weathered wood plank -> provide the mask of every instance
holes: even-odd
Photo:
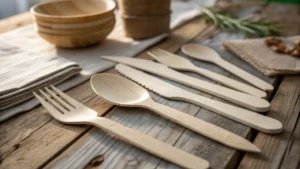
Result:
[[[299,135],[299,129],[297,130],[295,126],[299,118],[300,108],[300,76],[286,76],[281,83],[277,92],[272,101],[270,110],[267,115],[271,117],[275,118],[281,121],[283,124],[284,133],[277,135],[268,135],[263,133],[259,133],[253,142],[263,151],[261,155],[246,154],[239,166],[240,169],[269,169],[280,168],[281,163],[284,158],[288,158],[290,151],[287,146],[290,144],[295,146],[299,146],[299,139],[294,137]],[[293,141],[297,141],[298,139],[298,143],[294,144],[293,145]],[[298,161],[299,159],[299,153],[298,155]],[[291,163],[286,161],[285,163]],[[290,152],[292,153],[294,150]],[[294,134],[292,133],[297,132]]]
[[[133,109],[117,107],[115,110],[110,112],[106,117],[147,134],[167,143],[203,158],[211,162],[212,168],[225,168],[237,165],[238,152],[208,139],[156,115],[145,109]],[[82,168],[88,164],[93,158],[104,154],[106,158],[100,167],[117,169],[126,168],[152,169],[157,168],[179,168],[165,161],[159,159],[127,144],[117,140],[98,129],[93,129],[63,153],[56,159],[47,165],[46,168],[73,168],[75,167]],[[244,137],[248,137],[251,132],[250,128],[197,106],[188,103],[168,100],[151,93],[155,100],[163,104],[170,106],[201,119],[222,127]],[[230,53],[225,51],[221,44],[223,40],[231,38],[237,38],[236,34],[224,33],[220,33],[210,40],[203,43],[212,47],[222,54],[223,58],[232,62],[256,75],[263,76],[263,75],[243,61]],[[230,75],[226,71],[214,65],[194,60],[190,58],[197,66],[212,70],[221,74]],[[171,83],[185,89],[216,100],[225,101],[182,85],[166,80]],[[201,76],[191,73],[186,74],[209,81],[210,80]],[[275,82],[275,79],[269,79],[265,77],[269,82]]]
[[[299,20],[300,15],[299,13],[300,9],[300,5],[291,4],[273,3],[269,3],[262,12],[262,16],[274,21],[279,22],[277,23],[282,23],[282,29],[281,29],[283,36],[299,35],[300,31],[300,18]]]
[[[296,126],[294,130],[288,145],[284,158],[280,167],[280,169],[299,169],[300,167],[300,118],[299,118],[300,116],[298,116],[298,121]],[[298,103],[299,105],[300,103],[300,102]]]
[[[1,167],[6,168],[9,166],[11,168],[22,166],[24,168],[35,168],[42,166],[55,156],[63,149],[75,140],[89,129],[87,126],[78,127],[74,126],[62,127],[57,127],[57,122],[50,117],[43,108],[39,107],[27,113],[18,116],[2,124],[1,123],[0,131],[1,137],[0,142],[2,162]],[[196,37],[206,26],[203,19],[199,18],[192,21],[188,24],[174,31],[168,39],[159,44],[160,47],[171,51],[175,51],[186,42]],[[107,111],[112,105],[100,99],[94,97],[96,96],[90,87],[89,82],[86,82],[70,90],[67,94],[96,110],[101,114]],[[40,142],[39,138],[44,138],[47,140],[53,140],[50,142]],[[140,57],[145,57],[146,53],[145,52],[137,56]],[[21,135],[18,138],[14,138],[16,135]],[[10,127],[14,124],[14,128]],[[10,141],[14,139],[14,143]]]

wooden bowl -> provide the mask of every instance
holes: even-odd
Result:
[[[59,23],[74,23],[87,22],[91,21],[100,20],[113,15],[113,11],[115,8],[115,2],[111,0],[64,0],[60,1],[53,1],[39,4],[32,7],[31,11],[36,19],[41,21],[45,21]]]
[[[39,25],[49,29],[65,30],[80,29],[89,28],[99,26],[105,24],[106,24],[112,20],[115,20],[115,16],[113,14],[112,16],[99,20],[92,21],[88,22],[76,23],[57,23],[41,21],[34,18],[34,22]]]
[[[155,16],[166,15],[166,14],[170,13],[170,4],[166,3],[156,4],[143,4],[135,5],[123,6],[122,3],[119,5],[121,14],[125,15],[134,16]]]
[[[112,30],[112,28],[108,28],[103,30],[77,35],[55,35],[43,33],[39,31],[36,32],[41,36],[39,37],[41,37],[50,43],[55,45],[59,47],[66,48],[74,48],[90,46],[98,43],[104,40],[109,34]]]
[[[170,25],[170,12],[169,14],[160,16],[150,17],[143,17],[125,16],[127,15],[122,16],[123,29],[124,29],[125,36],[130,37],[136,39],[140,39],[152,37],[160,34],[169,32],[170,30],[169,23]]]
[[[109,28],[113,28],[115,24],[115,19],[112,20],[105,24],[100,24],[102,25],[95,26],[88,28],[70,29],[65,30],[63,29],[53,29],[45,27],[42,26],[37,23],[36,25],[35,23],[35,28],[39,31],[43,33],[51,34],[56,35],[69,35],[84,34],[86,33],[98,31]]]

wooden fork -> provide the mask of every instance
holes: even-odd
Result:
[[[245,93],[251,94],[251,95],[263,98],[265,98],[267,94],[263,91],[249,85],[240,82],[235,80],[219,74],[212,71],[195,66],[192,62],[185,58],[175,54],[166,51],[161,49],[154,49],[148,52],[148,53],[152,58],[161,63],[167,65],[167,66],[176,70],[183,71],[188,71],[192,72],[197,73],[213,80],[229,87]]]
[[[188,153],[148,136],[124,126],[121,125],[109,119],[102,117],[97,117],[97,112],[87,107],[65,94],[61,91],[51,85],[51,89],[46,87],[45,91],[39,90],[41,94],[45,97],[43,98],[33,91],[34,95],[55,119],[63,123],[70,124],[82,124],[93,125],[102,129],[137,147],[142,149],[150,153],[184,168],[194,169],[205,168],[209,168],[209,163],[205,160]]]

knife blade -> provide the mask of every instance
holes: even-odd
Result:
[[[179,100],[189,102],[195,104],[212,111],[231,119],[255,129],[267,133],[278,133],[282,131],[282,124],[278,120],[267,117],[252,111],[241,108],[231,105],[214,100],[209,99],[205,97],[198,95],[192,93],[170,84],[164,81],[159,79],[140,71],[130,67],[122,64],[118,64],[115,68],[119,72],[130,79],[153,91],[158,94],[164,97],[175,100]]]
[[[157,75],[177,82],[185,85],[202,91],[213,95],[231,102],[247,108],[255,111],[262,112],[268,111],[270,104],[269,102],[261,98],[257,97],[237,91],[221,86],[202,80],[191,77],[173,70],[162,64],[147,60],[143,59],[132,58],[126,57],[101,57],[101,58],[112,61],[125,64],[147,72],[152,73]]]

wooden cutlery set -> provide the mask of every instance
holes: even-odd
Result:
[[[250,152],[260,153],[260,149],[252,143],[244,138],[222,128],[164,105],[155,102],[151,98],[148,92],[142,86],[166,98],[174,100],[179,100],[195,104],[250,127],[262,132],[273,134],[282,132],[282,125],[279,121],[257,113],[255,112],[267,112],[271,103],[261,98],[266,98],[266,91],[274,90],[272,85],[225,61],[213,50],[204,46],[193,44],[189,44],[182,47],[183,52],[196,59],[216,64],[255,86],[253,87],[208,70],[197,67],[187,59],[160,49],[153,50],[148,52],[150,56],[160,63],[142,59],[123,57],[101,57],[104,59],[120,63],[114,68],[129,79],[116,75],[104,73],[95,75],[91,78],[91,85],[96,94],[108,101],[116,105],[128,107],[140,107],[149,109],[158,114],[193,131],[234,149]],[[108,132],[133,145],[161,158],[185,168],[194,169],[205,168],[209,168],[209,163],[205,160],[188,153],[121,125],[109,119],[102,117],[97,117],[97,113],[63,93],[51,85],[51,89],[47,88],[39,91],[43,98],[36,93],[33,93],[36,97],[55,119],[63,123],[70,124],[87,124],[96,126]],[[239,106],[227,104],[198,95],[182,89],[166,82],[158,78],[138,70],[142,70],[205,92],[233,103]],[[195,72],[231,88],[224,87],[185,75],[174,70]]]

